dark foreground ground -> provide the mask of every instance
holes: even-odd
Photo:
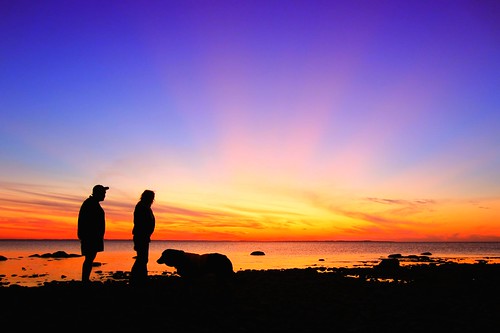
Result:
[[[409,332],[490,332],[498,330],[500,323],[500,264],[445,264],[440,265],[419,265],[396,268],[384,271],[377,268],[332,269],[319,272],[315,269],[296,269],[237,272],[231,285],[221,285],[210,279],[189,284],[177,276],[152,276],[148,285],[139,288],[129,285],[124,272],[106,282],[83,286],[76,282],[52,282],[40,287],[0,287],[0,325],[12,332],[63,331],[108,332],[135,331],[150,332]]]

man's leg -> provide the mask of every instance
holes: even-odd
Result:
[[[85,255],[85,259],[82,265],[82,282],[89,282],[90,280],[90,276],[92,269],[93,262],[97,254],[98,253],[91,253]]]

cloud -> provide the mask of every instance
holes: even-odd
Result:
[[[377,198],[373,197],[368,197],[363,199],[368,202],[384,205],[394,207],[385,211],[385,213],[398,216],[407,216],[416,214],[425,211],[433,211],[435,206],[439,203],[435,200],[429,199],[417,199],[413,200],[397,199]]]
[[[426,199],[407,200],[399,199],[376,198],[374,197],[367,197],[366,200],[372,202],[383,204],[395,205],[419,205],[434,204],[435,202],[434,200]]]

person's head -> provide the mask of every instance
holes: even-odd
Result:
[[[92,196],[98,200],[99,201],[103,201],[106,195],[106,191],[110,188],[102,185],[95,185],[93,188],[92,192]]]
[[[145,203],[149,205],[151,205],[153,202],[155,198],[155,192],[151,190],[145,190],[142,194],[140,200],[140,201]]]

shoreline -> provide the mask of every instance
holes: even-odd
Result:
[[[117,272],[113,279],[85,286],[76,281],[52,281],[40,287],[9,286],[0,288],[1,302],[0,316],[4,326],[56,330],[77,325],[90,329],[124,330],[137,329],[151,329],[178,332],[314,332],[321,330],[347,332],[386,331],[421,332],[427,330],[446,329],[453,332],[467,332],[496,329],[498,321],[500,288],[498,283],[500,264],[477,263],[473,264],[446,263],[439,265],[415,265],[395,267],[353,268],[334,268],[322,271],[315,268],[270,270],[247,270],[235,272],[235,281],[229,284],[221,284],[209,278],[189,283],[173,274],[151,276],[147,285],[140,287],[129,286],[127,274]]]
[[[382,260],[396,256],[402,265],[421,264],[441,264],[446,262],[469,263],[500,263],[499,243],[480,243],[485,245],[447,245],[440,243],[425,245],[414,243],[410,245],[393,245],[396,243],[351,242],[346,245],[342,242],[329,243],[321,242],[321,246],[311,245],[319,243],[298,242],[290,243],[286,246],[276,242],[262,243],[232,242],[225,244],[218,242],[194,242],[165,243],[155,240],[151,246],[148,268],[151,275],[159,275],[165,273],[173,273],[175,269],[155,262],[165,248],[176,248],[195,253],[221,252],[231,259],[235,271],[250,269],[264,270],[269,269],[297,269],[312,268],[326,270],[337,267],[356,268],[369,268],[378,265]],[[0,252],[0,286],[15,284],[23,286],[40,286],[55,280],[71,281],[80,280],[82,260],[80,253],[80,245],[78,241],[24,242],[2,242],[3,246]],[[115,273],[127,274],[134,262],[135,253],[130,245],[132,241],[110,241],[107,248],[96,259],[91,278],[94,282],[110,280]],[[258,250],[267,255],[253,257],[252,253]]]
[[[77,282],[80,277],[80,262],[73,266],[75,258],[82,258],[80,254],[59,250],[54,252],[38,253],[10,258],[0,255],[0,261],[7,262],[15,264],[17,272],[9,274],[0,274],[0,288],[9,286],[38,287],[54,282]],[[263,271],[272,270],[308,269],[313,269],[323,272],[329,272],[342,270],[371,269],[392,261],[397,261],[398,266],[404,267],[418,265],[469,264],[500,264],[500,257],[496,256],[462,257],[439,257],[425,252],[418,255],[391,254],[376,260],[365,260],[352,263],[348,265],[331,265],[320,258],[317,263],[299,266],[256,268],[243,268],[235,269],[236,272],[251,270]],[[90,278],[95,282],[110,282],[115,280],[119,281],[128,278],[129,271],[128,266],[134,262],[131,256],[130,261],[124,271],[122,267],[108,267],[108,261],[96,261]],[[170,275],[175,274],[175,268],[157,264],[162,269],[150,269],[149,273],[153,276]],[[62,274],[54,273],[57,266]],[[33,261],[31,260],[49,260],[47,261]],[[50,270],[47,265],[51,265]]]
[[[465,272],[468,278],[474,279],[475,275],[495,272],[499,273],[498,277],[500,278],[500,263],[490,263],[486,258],[471,263],[466,263],[450,260],[444,260],[437,258],[421,261],[405,258],[393,258],[383,259],[376,265],[372,265],[353,267],[337,267],[315,266],[300,268],[245,269],[235,271],[235,275],[256,274],[266,275],[278,272],[294,272],[307,271],[325,275],[335,275],[339,277],[361,279],[372,281],[400,283],[409,283],[424,279],[428,281],[445,278],[453,281],[459,278],[463,281]],[[110,285],[128,284],[130,276],[130,271],[111,271],[105,272],[97,270],[95,266],[92,274],[100,277],[91,281],[91,285],[105,284]],[[80,284],[79,280],[67,280],[63,279],[47,281],[39,285],[26,286],[13,283],[2,283],[0,278],[0,289],[7,288],[42,288],[47,286],[58,285],[62,286]],[[183,279],[174,271],[165,271],[159,274],[149,274],[148,278],[151,284],[166,279]]]

